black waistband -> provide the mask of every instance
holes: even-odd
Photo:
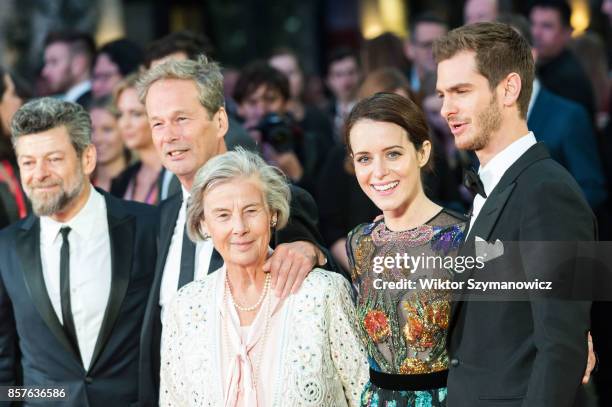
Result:
[[[448,370],[425,374],[389,374],[380,372],[370,369],[370,381],[378,387],[389,390],[400,391],[410,391],[427,390],[441,388],[446,386],[448,374]]]

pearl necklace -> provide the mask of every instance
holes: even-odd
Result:
[[[229,278],[226,273],[226,283],[228,290],[231,302],[237,309],[243,312],[250,312],[256,310],[261,304],[263,300],[266,296],[270,288],[271,284],[271,277],[270,273],[267,273],[265,279],[264,288],[260,297],[257,302],[253,305],[244,307],[240,305],[236,302],[232,293],[232,288],[230,283]]]
[[[257,384],[259,379],[260,367],[264,352],[264,348],[268,338],[272,314],[271,305],[271,300],[266,301],[264,331],[261,338],[260,349],[254,358],[255,362],[253,366],[252,385],[253,389],[257,389]],[[231,323],[229,319],[222,323],[223,346],[227,349],[227,352],[231,354],[232,347],[229,338],[227,324]],[[234,302],[229,284],[229,280],[226,280],[226,292],[228,292],[231,301],[234,306],[238,307],[238,305]],[[269,290],[270,275],[268,272],[266,279],[266,283]],[[264,297],[263,295],[257,303],[261,303]],[[259,312],[264,312],[264,306]],[[264,293],[266,292],[264,288]]]

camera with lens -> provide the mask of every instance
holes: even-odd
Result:
[[[267,113],[261,120],[255,128],[256,130],[260,131],[262,137],[262,141],[272,146],[278,153],[291,152],[295,152],[302,136],[302,131],[292,119],[289,115],[280,115],[276,113]]]

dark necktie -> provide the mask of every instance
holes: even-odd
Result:
[[[68,235],[71,231],[71,227],[63,227],[59,230],[62,236],[62,244],[60,254],[60,292],[62,317],[64,329],[68,339],[78,354],[80,353],[78,343],[75,326],[71,309],[70,276],[70,247],[68,239]]]
[[[464,169],[463,174],[463,183],[465,187],[469,189],[472,193],[481,195],[483,198],[487,198],[487,195],[485,191],[484,186],[478,174],[472,169]]]
[[[190,282],[194,280],[195,263],[196,245],[194,242],[192,242],[187,233],[187,224],[185,223],[183,234],[183,238],[181,255],[179,279],[178,288],[179,289]]]

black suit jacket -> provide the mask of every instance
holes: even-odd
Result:
[[[93,99],[93,94],[91,90],[88,90],[77,98],[76,103],[82,106],[86,109],[89,109],[92,103]]]
[[[142,330],[141,342],[140,381],[140,406],[157,406],[159,395],[160,352],[161,326],[159,300],[162,276],[175,227],[182,202],[182,193],[177,193],[160,204],[160,233],[158,241],[158,256],[155,268],[155,276],[148,302]],[[317,228],[318,214],[316,205],[312,197],[305,191],[299,187],[291,186],[291,209],[289,222],[285,228],[276,232],[271,243],[273,247],[277,244],[298,241],[309,241],[319,246],[326,254],[329,263],[324,267],[335,270],[340,270],[333,262],[332,257],[322,245],[322,239]],[[209,272],[214,271],[215,267],[210,267]]]
[[[531,301],[474,301],[473,292],[464,292],[463,301],[453,304],[448,340],[450,367],[448,382],[448,405],[455,407],[504,406],[554,407],[571,406],[581,390],[580,382],[586,366],[590,303],[538,298]],[[559,253],[540,249],[530,242],[552,241],[559,242],[593,241],[596,237],[596,226],[594,217],[577,184],[565,169],[551,158],[543,142],[533,146],[510,167],[487,199],[467,237],[460,255],[472,255],[473,242],[476,236],[490,242],[523,242],[518,258],[507,253],[485,264],[485,268],[458,275],[455,279],[466,282],[470,278],[491,281],[500,270],[511,270],[516,275],[529,280],[536,278],[544,281],[558,278],[559,269],[550,266]],[[578,274],[582,270],[571,270]]]
[[[16,384],[65,387],[70,399],[66,402],[43,402],[48,406],[130,406],[138,401],[138,370],[139,336],[146,303],[153,277],[156,249],[156,230],[157,210],[147,205],[119,200],[105,193],[111,248],[112,279],[109,299],[89,369],[85,369],[76,351],[71,345],[55,312],[48,296],[42,272],[40,252],[40,219],[32,215],[0,232],[0,385],[12,385]]]

